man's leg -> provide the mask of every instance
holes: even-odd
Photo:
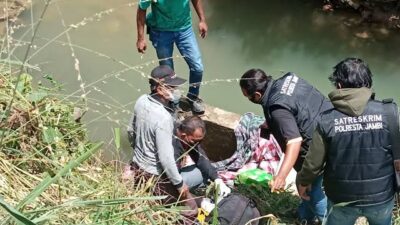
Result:
[[[201,53],[194,33],[192,27],[182,31],[176,32],[175,42],[179,51],[184,58],[189,67],[190,72],[189,79],[189,91],[187,97],[195,103],[198,99],[200,88],[200,84],[202,80],[203,74],[203,65],[201,57]]]
[[[307,220],[311,220],[315,218],[316,215],[321,222],[322,220],[326,214],[327,208],[327,199],[322,189],[322,180],[323,176],[321,174],[314,182],[312,185],[310,193],[308,193],[310,197],[309,201],[302,200],[302,202],[298,210],[300,218],[301,219]]]
[[[312,211],[309,203],[310,202],[303,199],[302,200],[297,210],[298,214],[298,219],[303,222],[306,221],[312,221],[314,219],[314,215],[313,211]]]
[[[360,215],[361,217],[361,210],[358,208],[354,207],[338,206],[334,206],[332,202],[328,200],[328,211],[327,216],[326,225],[354,225],[355,222]]]
[[[181,175],[183,179],[183,182],[189,186],[190,190],[193,190],[205,184],[203,176],[201,172],[195,165],[190,165],[192,166],[183,167],[180,172]]]
[[[387,203],[377,206],[366,207],[362,209],[362,214],[367,218],[369,225],[391,225],[392,223],[392,213],[394,205],[394,197],[392,200]]]
[[[156,51],[157,56],[160,61],[159,62],[160,65],[169,65],[173,70],[174,68],[173,59],[172,59],[174,39],[173,41],[173,32],[160,31],[156,31],[151,29],[149,29],[149,38],[151,41]]]

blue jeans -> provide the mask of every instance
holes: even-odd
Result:
[[[183,179],[183,182],[188,186],[190,190],[194,190],[195,189],[206,185],[207,179],[195,165],[190,165],[192,166],[183,167],[180,171],[180,173]]]
[[[199,92],[203,74],[203,67],[200,50],[194,33],[192,27],[179,31],[157,31],[149,28],[149,37],[156,51],[160,66],[161,65],[169,65],[173,70],[174,68],[173,59],[172,59],[174,44],[175,43],[180,53],[183,57],[189,67],[190,72],[189,77],[189,91],[187,97],[193,100],[197,99]]]
[[[302,201],[298,209],[299,219],[304,220],[310,221],[314,219],[316,216],[321,221],[322,221],[326,213],[327,209],[327,199],[323,190],[322,189],[322,183],[323,177],[321,174],[313,183],[311,189],[311,191],[307,194],[311,197],[309,201],[303,200]]]
[[[353,225],[358,217],[363,216],[367,218],[369,225],[392,225],[392,213],[394,205],[394,197],[392,200],[384,204],[376,206],[359,207],[345,206],[335,206],[332,202],[328,200],[328,212],[326,225]]]

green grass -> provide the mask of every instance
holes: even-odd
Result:
[[[75,106],[80,108],[79,104],[61,100],[56,97],[58,86],[54,81],[50,88],[39,85],[37,88],[33,88],[31,75],[23,74],[19,83],[15,77],[3,72],[0,76],[0,133],[2,141],[0,156],[0,224],[131,224],[175,224],[180,218],[178,208],[162,206],[160,201],[163,197],[152,196],[151,191],[154,181],[122,181],[121,174],[122,164],[118,162],[108,163],[101,160],[101,143],[96,144],[89,141],[84,125],[76,122],[73,115]],[[116,150],[120,145],[120,130],[114,129]],[[16,88],[16,94],[8,115],[5,110],[13,97],[13,88]]]
[[[275,193],[271,193],[270,189],[260,186],[252,186],[240,184],[237,187],[237,191],[253,199],[256,203],[257,207],[260,211],[261,215],[270,215],[268,218],[264,219],[263,223],[270,224],[292,224],[296,218],[295,213],[300,201],[298,197],[289,192]]]

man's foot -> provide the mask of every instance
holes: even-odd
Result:
[[[195,99],[197,100],[189,100],[191,108],[192,113],[195,115],[200,115],[204,114],[205,110],[205,106],[203,102],[200,98]]]

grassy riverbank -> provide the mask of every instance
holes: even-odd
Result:
[[[88,140],[85,127],[80,123],[75,121],[78,104],[66,101],[56,96],[59,86],[50,77],[46,78],[52,84],[50,88],[40,84],[35,88],[32,84],[32,77],[24,73],[15,88],[16,76],[9,76],[2,66],[3,70],[0,76],[0,139],[1,143],[0,160],[0,213],[0,224],[13,224],[18,220],[24,224],[170,224],[179,219],[176,207],[166,208],[159,204],[159,197],[151,196],[150,192],[153,182],[141,182],[137,185],[121,181],[121,165],[117,162],[104,163],[100,160],[101,154],[101,143],[93,143]],[[115,136],[115,144],[118,145],[119,137]]]
[[[1,144],[0,159],[0,224],[16,224],[16,220],[24,224],[175,224],[180,218],[177,207],[167,207],[160,204],[160,197],[151,196],[151,189],[155,182],[139,182],[135,185],[130,181],[122,181],[121,176],[122,165],[118,161],[106,162],[101,161],[101,143],[93,143],[87,137],[85,126],[79,122],[79,114],[84,108],[84,104],[74,103],[61,98],[58,93],[60,86],[50,77],[45,77],[49,85],[33,85],[33,78],[28,74],[23,74],[17,83],[17,76],[11,76],[4,70],[0,75],[0,140]],[[266,189],[260,188],[239,186],[238,191],[256,200],[258,207],[265,218],[267,224],[294,224],[295,218],[295,211],[299,203],[299,199],[289,193],[275,194]],[[116,150],[118,150],[120,138],[118,130],[115,134],[114,141]],[[394,213],[394,224],[400,224],[399,212],[397,207]],[[360,219],[359,225],[367,224]]]

